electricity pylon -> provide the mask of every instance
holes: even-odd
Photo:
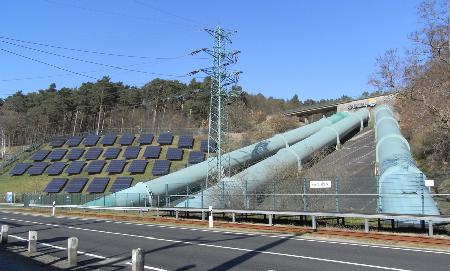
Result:
[[[204,51],[213,57],[213,66],[194,71],[190,74],[195,74],[199,72],[205,73],[211,77],[211,92],[209,116],[208,137],[208,151],[207,155],[208,161],[208,169],[206,181],[206,186],[213,182],[218,182],[225,176],[225,172],[229,167],[229,157],[222,155],[228,151],[227,132],[228,134],[228,120],[227,107],[232,103],[231,90],[230,86],[237,83],[240,71],[229,71],[230,66],[237,62],[237,57],[240,51],[234,50],[227,50],[226,45],[233,43],[230,38],[236,31],[226,30],[219,27],[215,29],[205,29],[214,39],[213,49],[205,48],[192,52],[193,55]]]

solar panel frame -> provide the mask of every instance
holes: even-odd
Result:
[[[94,160],[90,162],[89,163],[85,169],[85,171],[89,174],[96,174],[101,173],[103,169],[106,164],[106,161],[104,160]]]
[[[103,151],[103,148],[91,147],[93,148],[89,148],[85,153],[83,157],[87,160],[94,160],[98,159]]]
[[[20,176],[24,174],[32,165],[32,163],[23,162],[19,162],[11,169],[10,174],[10,175],[15,176]]]
[[[51,153],[47,156],[47,160],[48,159],[55,161],[61,160],[66,154],[67,153],[67,149],[53,149]]]
[[[88,147],[97,145],[98,142],[100,138],[100,136],[96,135],[88,135],[83,139],[85,140],[83,142],[84,146]]]
[[[154,135],[152,134],[141,134],[138,140],[138,143],[141,145],[148,145],[152,144],[152,143],[154,139]]]
[[[115,142],[117,138],[117,135],[112,133],[111,133],[104,135],[101,142],[103,146],[109,146],[114,145]]]
[[[42,175],[47,167],[49,166],[49,163],[47,162],[36,162],[28,169],[27,173],[31,176]]]
[[[147,167],[148,163],[148,161],[144,160],[133,160],[131,163],[130,167],[128,168],[128,172],[135,174],[140,173],[144,173]]]
[[[59,193],[63,189],[67,182],[67,178],[53,178],[47,185],[43,192],[52,193]]]
[[[184,151],[183,149],[175,148],[169,148],[167,149],[166,158],[168,160],[175,161],[179,161],[183,159]]]
[[[61,147],[66,143],[66,138],[62,137],[55,137],[57,138],[53,138],[49,144],[49,146],[54,147],[52,148]]]
[[[165,160],[156,160],[153,166],[152,172],[153,176],[158,176],[167,175],[170,171],[171,161]]]
[[[180,135],[179,137],[178,144],[178,148],[187,148],[192,149],[194,145],[194,140],[193,136],[189,135]]]
[[[103,193],[106,189],[110,181],[110,178],[108,177],[94,177],[92,181],[90,183],[86,191],[86,192],[91,193]]]
[[[132,186],[131,185],[133,181],[133,177],[121,176],[122,177],[117,177],[115,181],[112,185],[109,191],[109,192],[114,193],[128,188]]]
[[[149,159],[158,159],[160,156],[162,148],[159,146],[147,146],[145,149],[143,156],[144,158]]]
[[[106,172],[111,173],[109,174],[122,173],[123,171],[127,161],[125,160],[111,160],[111,161],[108,166],[106,170]]]
[[[79,148],[73,148],[72,150],[71,148],[66,157],[66,159],[71,160],[77,160],[81,158],[85,151],[85,149]]]
[[[67,167],[65,171],[67,174],[72,175],[76,174],[80,174],[84,167],[85,167],[86,163],[87,162],[81,161],[72,161]]]
[[[72,136],[66,141],[66,145],[69,147],[75,147],[79,146],[81,142],[82,142],[84,138],[81,136]]]
[[[161,145],[171,145],[173,141],[173,134],[171,133],[161,133],[158,138],[157,142]]]
[[[124,134],[120,137],[119,142],[119,144],[122,145],[132,145],[135,138],[135,136],[131,134]]]
[[[103,154],[102,158],[103,157],[105,159],[116,159],[119,155],[121,151],[121,148],[117,147],[109,147],[111,148],[107,148]]]
[[[31,160],[38,162],[41,161],[45,160],[48,155],[50,152],[50,150],[38,150],[37,152],[32,155]]]
[[[135,159],[139,156],[140,150],[141,148],[138,146],[127,146],[125,150],[123,156],[126,159]]]
[[[54,175],[60,175],[66,166],[66,163],[62,162],[55,162],[46,168],[46,173],[51,176]]]
[[[71,179],[66,186],[65,190],[64,191],[68,193],[81,193],[85,186],[86,186],[88,179],[89,178],[83,177],[75,177]]]
[[[191,151],[189,152],[188,163],[193,164],[195,164],[203,162],[205,158],[205,153],[200,151]]]

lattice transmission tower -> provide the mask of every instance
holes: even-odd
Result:
[[[214,38],[214,43],[213,48],[204,48],[193,52],[192,54],[196,54],[201,52],[205,52],[212,56],[214,66],[194,71],[191,74],[202,72],[211,77],[211,92],[209,116],[208,137],[208,169],[206,181],[206,186],[212,183],[219,181],[224,177],[229,166],[229,157],[224,155],[228,150],[227,134],[228,132],[228,114],[227,110],[233,102],[233,94],[239,95],[232,91],[232,85],[237,84],[240,71],[230,71],[231,66],[237,62],[237,57],[240,51],[227,49],[227,45],[231,44],[232,42],[230,37],[237,32],[218,27],[214,29],[204,29]]]

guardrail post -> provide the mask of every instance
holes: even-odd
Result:
[[[311,221],[312,225],[312,229],[314,230],[317,230],[316,217],[315,216],[311,216],[312,223]]]
[[[178,220],[179,218],[179,212],[177,209],[175,212],[175,219]]]
[[[213,228],[213,217],[212,206],[209,206],[209,228]]]
[[[144,271],[145,259],[145,250],[142,249],[142,248],[132,249],[132,271]]]
[[[77,264],[78,245],[78,238],[74,237],[70,237],[68,240],[68,265],[71,266],[76,266]]]
[[[35,253],[37,250],[37,232],[35,231],[29,231],[28,246],[28,253]]]
[[[156,217],[159,218],[160,216],[159,212],[159,208],[156,208]]]
[[[433,222],[434,221],[430,220],[428,222],[428,227],[429,227],[428,231],[428,235],[431,236],[433,236],[434,232],[432,231],[434,230],[433,227]]]
[[[268,215],[269,221],[269,226],[273,226],[273,215],[271,214]]]
[[[7,244],[8,242],[8,236],[9,226],[7,225],[2,225],[1,230],[1,235],[0,244]]]
[[[232,213],[232,223],[235,223],[236,221],[236,214],[234,213]]]
[[[205,212],[203,211],[201,211],[201,220],[204,221],[205,219]]]
[[[365,218],[364,221],[364,227],[365,233],[369,233],[369,223],[367,218]]]

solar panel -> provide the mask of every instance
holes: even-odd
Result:
[[[168,145],[172,144],[173,138],[173,134],[171,133],[161,133],[158,138],[158,143],[161,145]]]
[[[132,183],[133,179],[132,177],[117,177],[115,181],[112,185],[110,189],[110,192],[114,193],[119,191],[130,187]]]
[[[132,145],[133,142],[135,137],[134,136],[134,135],[129,134],[125,134],[121,136],[119,140],[119,144],[124,145]]]
[[[67,179],[65,178],[53,178],[47,185],[45,189],[44,188],[44,192],[51,193],[59,193],[67,182]]]
[[[107,149],[106,150],[103,155],[103,158],[108,159],[116,159],[118,156],[121,150],[121,148],[116,148],[112,147]]]
[[[95,177],[90,184],[87,189],[87,192],[92,193],[103,193],[105,190],[110,180],[110,178],[108,177]]]
[[[52,147],[59,147],[63,146],[66,141],[66,139],[62,137],[56,137],[58,138],[53,138],[51,142],[48,144]]]
[[[95,146],[97,143],[100,137],[97,135],[87,135],[84,140],[83,143],[86,146]]]
[[[138,156],[140,151],[140,147],[138,146],[128,146],[125,150],[124,154],[124,158],[129,159],[136,159]]]
[[[110,134],[112,133],[108,134],[107,134],[103,137],[102,142],[103,145],[106,146],[108,145],[109,146],[114,144],[116,140],[117,136],[114,134]]]
[[[36,161],[43,161],[47,156],[50,152],[50,150],[40,150],[33,154],[33,157],[32,155],[31,160]]]
[[[94,160],[98,159],[103,150],[102,148],[89,148],[86,152],[84,156],[85,159],[88,160]]]
[[[169,173],[170,169],[171,162],[167,160],[156,160],[153,167],[152,172],[152,173],[154,176],[158,176],[165,175]]]
[[[144,158],[151,159],[158,159],[160,155],[161,151],[161,147],[159,146],[147,146],[144,152]]]
[[[48,159],[53,160],[61,160],[63,158],[67,151],[67,149],[54,149],[47,157]]]
[[[179,135],[178,148],[192,148],[194,143],[194,139],[193,136],[187,135],[181,135],[180,137]]]
[[[82,136],[73,136],[71,137],[67,140],[66,145],[70,147],[77,147],[81,142],[83,138]]]
[[[66,163],[62,162],[54,162],[47,168],[46,173],[49,175],[57,175],[61,174],[63,170],[66,165]]]
[[[168,148],[166,156],[167,161],[168,160],[182,160],[183,158],[183,149],[173,148]]]
[[[48,166],[50,164],[46,162],[36,162],[28,169],[27,173],[32,176],[36,175],[40,175],[43,174],[43,173]]]
[[[85,150],[80,148],[74,148],[70,150],[66,157],[69,160],[77,160],[81,157]]]
[[[65,192],[70,193],[79,193],[82,191],[86,184],[88,180],[88,178],[82,177],[76,177],[72,179],[71,179],[67,185],[65,189]]]
[[[138,142],[141,145],[148,145],[152,143],[154,138],[154,135],[152,134],[142,134],[139,139]]]
[[[148,162],[145,160],[133,160],[128,170],[128,172],[133,173],[144,173]]]
[[[106,163],[106,161],[102,160],[94,160],[89,163],[86,168],[86,172],[90,174],[97,174],[101,172]]]
[[[80,174],[82,170],[86,163],[83,161],[72,161],[68,166],[65,171],[68,174]]]
[[[202,140],[201,143],[200,150],[204,152],[208,152],[208,140]],[[211,141],[210,144],[210,152],[215,152],[216,147],[217,149],[217,144],[215,142]]]
[[[23,175],[26,171],[31,165],[31,163],[27,163],[21,162],[19,164],[18,162],[10,172],[10,174],[14,176],[18,176]]]
[[[196,164],[204,161],[205,154],[203,152],[197,151],[191,151],[189,154],[188,162],[191,164]]]
[[[109,165],[106,171],[110,173],[122,173],[126,163],[126,160],[112,160],[109,164]]]

